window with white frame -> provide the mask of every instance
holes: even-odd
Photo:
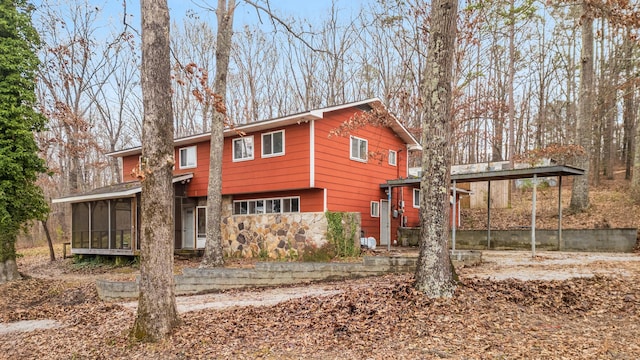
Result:
[[[284,144],[285,139],[284,130],[262,134],[262,157],[266,157],[279,156],[284,155],[285,143]]]
[[[370,213],[371,217],[379,217],[380,215],[380,203],[376,201],[371,201],[370,208]]]
[[[351,136],[350,140],[351,146],[350,155],[350,159],[358,161],[367,162],[368,145],[368,141],[364,139],[353,136]]]
[[[413,207],[415,208],[419,208],[420,206],[420,197],[421,193],[420,189],[413,189]]]
[[[254,140],[253,136],[247,136],[233,139],[233,161],[239,161],[250,160],[254,159]]]
[[[388,161],[389,165],[396,166],[397,166],[397,152],[393,150],[389,150]]]
[[[300,197],[288,197],[286,198],[273,198],[263,199],[241,200],[233,202],[233,215],[252,214],[286,213],[295,212],[300,212]]]
[[[179,169],[193,168],[197,166],[197,150],[196,146],[192,146],[179,149]]]

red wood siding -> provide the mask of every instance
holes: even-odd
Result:
[[[407,217],[406,227],[420,227],[419,208],[413,208],[413,191],[414,187],[408,186],[406,187],[398,188],[394,189],[394,196],[394,200],[392,200],[392,210],[394,205],[399,206],[399,201],[402,199],[396,196],[404,196],[405,206],[403,215]],[[454,220],[453,213],[453,207],[450,207],[450,224],[452,225]],[[460,193],[457,194],[458,200],[457,205],[459,210],[460,202]],[[460,219],[456,217],[456,226],[459,227],[460,225]]]
[[[310,176],[309,163],[309,139],[310,131],[308,122],[281,128],[272,129],[262,132],[249,133],[244,136],[253,136],[254,146],[254,159],[234,162],[232,140],[240,137],[225,138],[223,166],[223,195],[276,191],[292,189],[308,188]],[[262,158],[261,154],[262,144],[262,134],[277,131],[284,129],[284,155]]]
[[[329,211],[343,211],[360,212],[362,219],[362,227],[366,235],[375,237],[379,243],[380,235],[380,218],[370,216],[370,202],[388,198],[379,185],[388,180],[406,176],[406,145],[390,128],[369,126],[353,131],[350,135],[367,140],[369,153],[373,152],[382,157],[370,157],[366,163],[350,159],[350,136],[338,136],[328,137],[329,132],[360,110],[352,108],[324,115],[325,119],[315,122],[315,148],[316,152],[315,163],[315,186],[328,189],[327,203]],[[400,151],[397,157],[397,166],[388,165],[388,150]],[[397,236],[392,230],[391,241]]]
[[[176,163],[174,171],[174,175],[193,173],[193,177],[187,187],[187,195],[190,197],[200,197],[207,196],[209,169],[209,161],[210,145],[209,140],[195,144],[181,147],[176,147],[174,155],[176,160]],[[179,150],[184,147],[189,147],[192,146],[196,146],[196,162],[197,166],[194,168],[189,168],[181,169],[179,165],[180,158],[179,157]]]
[[[137,180],[135,177],[131,176],[131,172],[135,169],[139,168],[139,155],[130,155],[132,156],[123,157],[122,176],[123,182],[128,182]]]
[[[182,147],[175,147],[174,154],[176,163],[174,171],[174,175],[193,173],[193,177],[187,187],[187,195],[190,197],[199,197],[207,195],[209,166],[209,150],[210,152],[209,140],[195,144],[186,146],[185,147],[196,146],[196,167],[181,169],[179,165],[179,151]],[[140,155],[131,155],[123,158],[123,182],[137,180],[130,175],[131,170],[139,166],[139,159]]]

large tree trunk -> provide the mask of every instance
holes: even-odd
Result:
[[[214,106],[215,110],[211,130],[209,174],[207,206],[207,225],[205,250],[201,267],[215,267],[224,265],[221,229],[222,209],[222,160],[224,139],[223,135],[225,119],[225,113],[221,111],[220,106]],[[216,55],[216,69],[214,91],[219,97],[219,101],[224,105],[226,101],[227,76],[231,49],[231,42],[235,4],[235,0],[218,0],[217,14],[218,24]]]
[[[449,297],[453,295],[455,287],[448,246],[449,224],[449,193],[450,183],[452,115],[451,107],[452,101],[452,73],[456,34],[457,0],[435,0],[432,6],[430,35],[424,81],[422,85],[422,98],[425,106],[422,139],[423,152],[422,161],[423,175],[421,181],[420,210],[420,251],[415,276],[415,287],[430,297]]]
[[[0,284],[9,281],[17,280],[21,279],[20,272],[19,274],[16,262],[15,249],[15,239],[13,240],[6,238],[0,240],[0,262]],[[0,234],[0,236],[13,236],[6,234]]]
[[[577,135],[579,144],[584,150],[584,154],[578,157],[576,165],[585,170],[585,175],[574,177],[570,206],[571,210],[577,212],[581,212],[587,209],[589,205],[589,158],[591,151],[592,130],[591,123],[591,118],[593,111],[593,74],[594,70],[593,63],[593,20],[589,10],[589,5],[583,2],[582,31],[582,43],[580,77],[580,93],[577,123]]]
[[[169,14],[166,0],[141,0],[142,30],[142,57],[141,78],[144,112],[142,144],[142,161],[141,242],[140,291],[137,315],[131,334],[138,340],[157,341],[168,336],[179,321],[176,308],[173,269],[174,211],[174,191],[172,181],[172,169],[174,165],[173,130],[171,95],[169,45]]]
[[[18,270],[17,265],[15,259],[9,259],[3,262],[0,262],[0,284],[8,281],[19,280],[22,278]]]
[[[635,64],[635,59],[633,53],[633,45],[630,31],[628,31],[624,39],[623,48],[624,60],[624,65],[627,85],[623,89],[623,120],[625,132],[625,148],[628,149],[625,154],[625,180],[632,179],[632,170],[635,166],[635,155],[637,144],[637,139],[635,136],[636,121],[635,90],[634,72]]]

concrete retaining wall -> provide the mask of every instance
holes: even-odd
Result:
[[[632,228],[628,229],[567,229],[562,231],[562,244],[559,244],[557,230],[536,230],[536,248],[542,250],[581,251],[606,252],[633,252],[636,243],[637,229]],[[491,238],[490,249],[531,249],[531,231],[527,230],[491,230]],[[487,249],[487,230],[457,230],[456,235],[456,249],[466,249],[483,250]],[[398,237],[402,244],[415,245],[419,236],[419,228],[400,228]]]
[[[314,263],[292,262],[258,262],[253,269],[236,269],[220,268],[212,269],[188,268],[183,270],[183,275],[175,275],[176,289],[176,295],[184,295],[238,288],[275,286],[316,281],[321,281],[372,276],[390,273],[402,273],[415,272],[417,256],[399,256],[395,257],[371,256],[366,256],[361,263]],[[99,280],[96,283],[99,297],[104,300],[114,300],[132,298],[137,298],[139,294],[137,282],[118,282]],[[455,265],[468,265],[472,263],[478,264],[482,261],[480,252],[467,252],[470,254],[452,256]]]

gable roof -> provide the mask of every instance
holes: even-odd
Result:
[[[235,126],[235,128],[226,128],[224,132],[224,137],[228,137],[237,136],[239,131],[247,133],[257,132],[290,125],[298,124],[312,120],[320,120],[324,118],[324,114],[353,107],[359,108],[366,111],[371,109],[371,104],[377,102],[384,106],[381,100],[377,98],[372,98],[365,100],[312,110],[282,117],[269,119]],[[421,146],[418,141],[398,119],[392,115],[393,121],[390,127],[409,147],[409,150],[422,150]],[[174,146],[184,146],[208,140],[210,137],[210,132],[174,139]],[[141,154],[141,146],[130,148],[108,153],[107,156],[118,157]]]

